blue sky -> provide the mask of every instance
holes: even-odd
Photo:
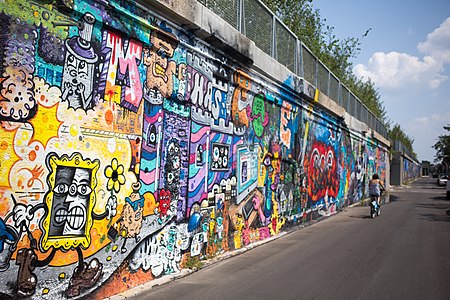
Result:
[[[367,29],[371,28],[370,34],[362,39],[361,51],[357,58],[353,59],[354,71],[358,77],[371,78],[379,90],[381,100],[386,108],[388,118],[394,123],[398,123],[409,137],[414,139],[414,148],[419,160],[434,161],[435,150],[431,147],[436,141],[439,135],[448,134],[442,127],[450,122],[450,0],[411,1],[401,0],[380,0],[376,1],[346,0],[313,0],[313,6],[320,10],[320,16],[326,20],[326,24],[334,27],[334,32],[341,41],[347,37],[361,37]]]

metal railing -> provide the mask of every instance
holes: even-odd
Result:
[[[366,124],[372,129],[387,139],[388,139],[387,129],[381,121],[310,51],[304,43],[300,41],[296,35],[271,11],[259,0],[197,0],[254,42],[256,46],[285,66],[291,71],[317,87],[321,92],[338,103],[341,106],[345,108],[348,113]]]

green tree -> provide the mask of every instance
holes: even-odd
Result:
[[[417,155],[414,151],[413,146],[414,140],[406,134],[404,132],[399,124],[396,124],[393,128],[389,130],[388,134],[390,139],[395,142],[395,141],[399,141],[408,151],[412,158],[417,159]]]
[[[448,167],[450,166],[450,134],[446,134],[448,135],[440,135],[438,138],[437,142],[432,146],[436,151],[435,158],[435,162],[439,163]],[[449,125],[443,127],[446,131],[450,131],[450,124],[447,124]]]

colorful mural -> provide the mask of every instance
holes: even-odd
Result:
[[[405,157],[403,159],[402,173],[403,175],[403,184],[407,184],[419,177],[420,177],[421,173],[421,166],[418,162],[409,159]]]
[[[380,143],[351,131],[343,121],[330,115],[296,95],[285,95],[283,86],[292,80],[270,82],[255,71],[232,63],[231,58],[197,40],[189,33],[124,1],[117,1],[128,17],[120,17],[113,6],[104,6],[104,2],[80,1],[21,1],[5,0],[0,2],[0,210],[0,295],[37,298],[78,298],[86,296],[101,299],[160,276],[178,272],[193,259],[203,259],[268,238],[291,226],[336,213],[338,209],[359,201],[367,195],[368,178],[375,172],[386,178],[387,151]]]

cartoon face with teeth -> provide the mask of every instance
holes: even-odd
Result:
[[[95,195],[94,191],[96,184],[95,176],[99,166],[99,160],[92,161],[88,159],[83,160],[80,154],[76,154],[69,158],[64,154],[60,159],[54,154],[49,157],[48,162],[49,166],[52,171],[49,176],[50,188],[49,192],[46,196],[46,201],[47,212],[42,227],[44,234],[42,246],[44,251],[51,247],[68,249],[80,246],[84,248],[90,244],[90,232],[93,222],[93,208],[95,204]]]
[[[86,222],[87,207],[89,202],[89,197],[92,190],[90,187],[90,170],[77,168],[66,167],[62,167],[57,170],[55,183],[53,203],[52,208],[53,216],[50,222],[50,236],[61,236],[72,235],[79,236],[84,234]]]
[[[172,33],[156,27],[152,32],[150,40],[152,47],[143,49],[144,55],[144,65],[147,67],[145,88],[151,90],[157,89],[166,98],[170,97],[173,91],[173,76],[176,75],[177,67],[175,60],[168,60],[173,57],[175,49],[177,48],[179,41]]]

